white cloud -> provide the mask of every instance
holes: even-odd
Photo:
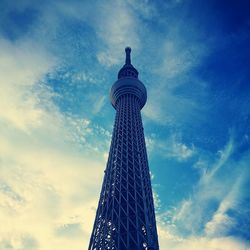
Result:
[[[90,232],[93,222],[95,212],[92,208],[96,206],[104,167],[105,163],[101,157],[99,162],[96,158],[87,157],[74,150],[74,145],[67,145],[66,131],[62,126],[57,128],[57,132],[53,129],[48,131],[45,124],[41,124],[35,131],[32,131],[28,134],[13,128],[6,129],[3,135],[1,133],[0,153],[1,157],[1,176],[0,181],[1,185],[0,198],[2,205],[0,209],[0,219],[4,227],[0,227],[0,243],[7,242],[12,245],[14,249],[25,249],[23,241],[24,235],[31,235],[39,245],[41,249],[63,249],[87,247]],[[70,224],[79,224],[78,228],[82,234],[66,230],[60,234],[56,234],[62,225],[67,225]],[[46,138],[42,138],[44,133],[48,133]],[[58,120],[54,123],[58,126]],[[49,125],[54,127],[53,122]]]
[[[31,94],[33,86],[38,83],[37,81],[42,79],[44,75],[55,65],[55,58],[48,54],[45,50],[34,43],[29,41],[22,41],[14,43],[1,39],[0,42],[0,83],[1,87],[0,98],[0,112],[1,118],[15,126],[22,129],[27,129],[27,126],[35,126],[39,125],[40,121],[45,114],[42,109],[39,108],[39,98],[35,94]]]
[[[178,161],[182,161],[186,160],[191,157],[196,153],[195,149],[193,145],[189,146],[188,146],[182,142],[180,137],[179,139],[177,135],[173,135],[164,141],[158,141],[156,144],[160,151],[163,156],[169,158],[174,158]]]
[[[108,67],[117,64],[124,60],[124,56],[121,52],[126,46],[130,46],[138,51],[140,43],[140,38],[138,34],[139,24],[139,19],[129,3],[125,1],[110,1],[84,2],[74,1],[73,4],[66,1],[59,1],[56,3],[50,4],[50,7],[45,7],[41,9],[42,14],[39,20],[39,32],[38,34],[34,28],[34,32],[39,40],[43,40],[43,43],[47,43],[47,36],[48,37],[53,40],[54,37],[62,27],[61,27],[63,19],[62,17],[67,18],[70,20],[76,20],[90,27],[95,34],[99,45],[98,51],[90,51],[96,54],[98,61],[103,65]],[[83,44],[86,38],[82,37]],[[39,36],[42,31],[43,36]]]
[[[156,143],[156,137],[154,133],[149,134],[148,135],[146,131],[145,134],[145,140],[147,151],[149,156],[150,158],[150,156],[153,152],[156,146],[155,141]]]
[[[153,190],[153,194],[154,206],[156,211],[161,208],[161,201],[159,197],[158,193]],[[153,179],[152,176],[151,178]]]
[[[128,5],[124,2],[120,1],[110,2],[109,1],[99,5],[97,9],[98,13],[98,19],[94,23],[97,34],[103,42],[106,48],[99,52],[97,56],[99,62],[104,65],[109,66],[120,63],[123,60],[124,56],[121,52],[126,46],[130,46],[134,49],[139,49],[140,39],[137,33],[138,25],[138,21]],[[115,8],[115,11],[112,10]],[[102,23],[102,25],[99,24]]]
[[[140,14],[143,18],[147,19],[151,19],[157,16],[157,9],[153,2],[152,1],[144,0],[127,0],[127,1],[131,8],[135,10],[136,13]]]
[[[213,163],[203,162],[202,167],[206,169],[200,173],[202,173],[200,179],[193,187],[193,193],[179,203],[178,207],[168,211],[170,214],[163,213],[158,215],[160,224],[164,224],[165,219],[171,220],[167,225],[174,225],[176,235],[182,235],[184,234],[192,236],[203,234],[206,238],[226,237],[231,229],[235,227],[237,220],[237,218],[230,215],[230,211],[241,211],[241,203],[248,194],[243,190],[243,186],[248,177],[247,170],[247,163],[250,158],[244,157],[236,163],[231,159],[235,147],[231,136],[228,142],[223,149],[219,151],[219,158]],[[227,175],[221,175],[221,170],[225,171],[227,168]],[[200,158],[198,161],[201,162]]]
[[[158,72],[162,74],[167,78],[175,77],[186,72],[199,64],[207,53],[207,51],[204,44],[199,44],[188,41],[184,41],[179,35],[180,30],[176,28],[170,31],[170,38],[166,42],[164,47],[162,50],[165,55],[164,59],[161,66],[159,68]]]
[[[220,168],[224,166],[224,165],[229,159],[234,149],[233,141],[233,137],[231,135],[229,141],[223,150],[218,151],[219,159],[205,172],[204,173],[200,181],[205,184],[205,183],[210,181],[213,177],[220,169]]]
[[[176,232],[176,228],[172,225],[164,225],[164,226],[160,223],[158,223],[158,230],[159,244],[161,249],[178,250],[198,250],[202,249],[209,250],[249,250],[250,246],[249,242],[246,242],[236,237],[228,237],[230,236],[224,237],[216,236],[212,237],[200,236],[193,236],[185,237],[181,236]]]
[[[229,230],[235,225],[235,219],[229,216],[227,213],[230,210],[237,210],[237,207],[242,195],[241,196],[242,185],[244,181],[243,176],[239,176],[235,181],[235,182],[231,188],[229,193],[224,197],[219,206],[217,210],[214,214],[211,220],[206,223],[205,227],[205,231],[206,235],[214,237],[217,236],[221,236],[226,235]]]
[[[98,100],[94,103],[93,112],[95,114],[99,113],[104,105],[106,100],[106,96],[101,96],[101,97],[96,99]]]
[[[178,232],[178,228],[173,222],[169,221],[164,221],[162,220],[164,216],[158,214],[157,219],[157,223],[158,221],[157,227],[158,231],[159,243],[161,249],[180,250],[199,250],[201,249],[212,250],[216,249],[221,250],[250,250],[250,243],[236,237],[227,236],[219,235],[209,235],[211,236],[205,235],[196,235],[184,236]],[[183,202],[183,210],[185,210],[184,207],[190,207],[192,204],[188,200],[185,202]],[[190,215],[198,211],[190,211]]]
[[[201,64],[206,56],[211,52],[211,47],[208,40],[201,42],[199,41],[203,35],[197,27],[191,23],[191,20],[181,19],[177,21],[167,13],[172,11],[173,5],[177,5],[172,0],[164,4],[165,15],[159,15],[158,18],[160,27],[164,30],[165,37],[154,41],[157,45],[156,49],[160,54],[153,53],[155,63],[150,66],[150,74],[154,74],[154,84],[148,86],[148,101],[143,111],[146,116],[155,122],[170,127],[174,127],[193,122],[198,123],[204,115],[204,111],[207,107],[197,99],[191,97],[193,90],[196,93],[196,97],[204,96],[203,101],[207,96],[207,84],[193,74],[192,70]],[[192,90],[187,93],[178,93],[178,88],[183,89],[187,88],[186,83]],[[185,8],[182,9],[185,13]],[[155,37],[158,37],[156,32]]]
[[[231,237],[211,238],[199,237],[201,238],[190,238],[184,239],[177,241],[167,239],[169,238],[161,239],[161,233],[160,236],[160,246],[162,249],[179,250],[198,250],[202,249],[211,250],[249,250],[250,248],[249,244],[240,240],[236,238]]]
[[[65,117],[52,102],[53,92],[42,83],[46,74],[54,68],[56,61],[48,52],[39,46],[28,40],[24,40],[13,43],[2,39],[0,43],[0,82],[1,86],[0,101],[0,167],[1,171],[0,182],[0,218],[2,227],[0,227],[0,249],[66,249],[87,247],[95,213],[94,207],[96,207],[105,163],[102,157],[103,151],[98,159],[97,153],[88,155],[93,149],[89,148],[83,152],[79,152],[78,147],[79,141],[74,140],[74,134],[81,134],[83,141],[85,136],[92,132],[90,120]],[[62,231],[63,225],[71,230]]]
[[[193,148],[190,148],[186,145],[182,143],[177,143],[177,142],[173,144],[173,156],[180,160],[184,160],[190,157],[194,154],[194,146],[191,147]]]
[[[189,123],[191,121],[200,119],[200,112],[202,108],[196,101],[186,96],[177,95],[173,90],[179,83],[174,83],[166,81],[167,80],[163,78],[157,81],[153,86],[149,86],[148,91],[148,95],[149,97],[147,103],[142,111],[145,116],[151,120],[161,125],[167,125],[169,128],[176,127],[177,123],[180,126],[185,123]],[[202,87],[200,83],[196,82],[192,85],[197,87],[197,85],[201,89],[199,94],[201,95],[204,87]]]

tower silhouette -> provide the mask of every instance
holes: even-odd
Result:
[[[113,249],[116,250],[136,250],[140,249],[155,250],[159,249],[153,200],[149,169],[141,115],[140,111],[146,103],[147,97],[146,89],[142,82],[138,80],[138,71],[132,66],[130,55],[132,49],[128,47],[125,49],[126,55],[125,65],[120,70],[118,74],[118,79],[113,85],[110,92],[111,103],[116,110],[116,114],[110,150],[98,206],[97,211],[89,246],[89,250]]]

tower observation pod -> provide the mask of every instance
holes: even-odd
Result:
[[[113,85],[110,92],[111,105],[115,108],[116,112],[111,144],[99,201],[92,233],[88,250],[104,250],[108,249],[117,250],[159,250],[154,207],[151,183],[141,114],[141,110],[145,105],[147,98],[147,92],[145,86],[138,78],[138,72],[131,63],[131,48],[125,48],[126,56],[125,63],[118,73],[118,79]]]

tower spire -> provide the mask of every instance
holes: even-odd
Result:
[[[135,69],[131,63],[131,49],[130,47],[126,47],[125,50],[126,55],[125,62],[124,66],[121,68],[118,74],[118,79],[123,78],[130,77],[134,78],[138,78],[138,74],[139,74],[137,70]]]
[[[131,62],[131,55],[130,57],[131,52],[131,48],[129,47],[127,47],[125,48],[126,56],[125,64],[129,64],[130,66]]]

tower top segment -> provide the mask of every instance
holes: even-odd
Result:
[[[138,98],[140,104],[140,108],[142,109],[146,102],[147,98],[147,93],[146,89],[144,85],[138,78],[138,72],[133,66],[131,63],[131,48],[126,46],[125,51],[126,55],[125,59],[125,63],[118,73],[118,79],[113,85],[110,92],[110,99],[113,106],[116,110],[116,105],[118,100],[123,96],[127,94],[135,96]]]
[[[125,50],[126,55],[125,62],[124,66],[121,68],[118,74],[118,79],[123,78],[130,77],[134,78],[138,78],[138,74],[139,74],[137,70],[135,69],[131,63],[131,49],[130,47],[126,47]]]

